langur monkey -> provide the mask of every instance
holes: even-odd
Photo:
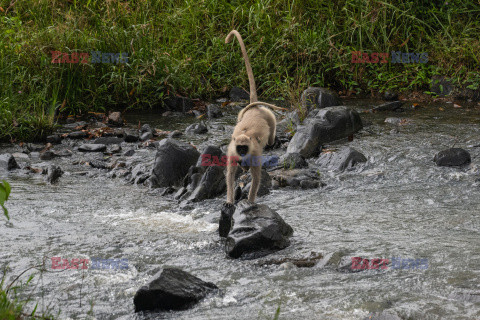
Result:
[[[248,76],[250,88],[250,104],[240,111],[237,121],[227,153],[228,159],[240,159],[248,155],[253,156],[257,159],[262,155],[263,150],[267,143],[272,146],[275,140],[276,126],[276,121],[274,113],[264,106],[268,106],[277,110],[287,110],[267,103],[258,102],[255,83],[249,59],[241,36],[236,30],[232,30],[225,39],[225,43],[230,43],[235,35],[240,45],[244,60]],[[248,201],[254,203],[260,185],[261,171],[262,166],[261,161],[250,165],[252,181],[248,196]],[[235,177],[237,166],[229,160],[227,163],[227,174],[226,178],[227,190],[227,205],[234,205],[234,193]]]

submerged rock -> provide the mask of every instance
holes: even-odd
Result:
[[[157,273],[147,285],[141,287],[136,293],[134,297],[135,312],[150,310],[181,310],[188,309],[211,293],[215,292],[218,288],[215,284],[204,281],[186,272],[176,268],[164,268],[161,272]]]
[[[10,154],[4,154],[0,155],[0,169],[6,170],[9,171],[16,169],[20,168],[19,167],[14,157]]]
[[[403,102],[399,101],[394,101],[392,102],[388,102],[378,106],[373,107],[372,110],[375,111],[396,111],[400,110],[403,104]]]
[[[54,184],[57,183],[59,178],[63,175],[63,171],[62,170],[59,166],[51,165],[50,165],[47,170],[47,172],[46,181],[50,183],[50,184]]]
[[[202,121],[201,123],[199,123],[193,124],[187,127],[185,131],[186,134],[203,134],[208,132],[208,129]]]
[[[359,114],[355,111],[347,107],[341,106],[336,106],[312,111],[309,115],[304,126],[299,126],[297,131],[288,146],[287,153],[300,153],[303,157],[308,158],[319,154],[322,144],[347,137],[362,129],[363,125]]]
[[[238,203],[231,222],[232,228],[228,234],[225,245],[225,250],[228,255],[233,258],[238,258],[245,254],[249,257],[254,257],[263,256],[269,253],[286,248],[290,243],[289,238],[293,233],[293,229],[282,219],[278,213],[270,208],[266,205],[253,204],[245,200],[243,200]]]
[[[344,171],[344,170],[353,168],[357,164],[366,162],[367,158],[361,153],[354,149],[349,147],[345,147],[339,151],[330,153],[322,153],[316,162],[321,168],[329,170]]]
[[[319,87],[309,87],[308,89],[304,90],[301,96],[301,101],[302,109],[309,111],[316,108],[326,108],[334,106],[337,106],[341,104],[341,102],[336,93],[328,89]]]
[[[207,106],[207,112],[208,118],[212,119],[215,118],[219,118],[223,115],[220,109],[217,105],[211,104]]]
[[[161,140],[157,148],[157,152],[155,158],[154,166],[152,170],[151,177],[148,179],[151,187],[167,187],[172,186],[180,182],[188,172],[188,169],[196,163],[200,153],[191,145],[173,139],[167,138],[167,139]]]
[[[471,163],[471,157],[468,151],[461,148],[452,148],[441,151],[434,156],[434,162],[439,166],[459,166],[466,165]]]
[[[288,153],[280,157],[279,162],[281,166],[285,169],[295,169],[308,167],[308,164],[303,156],[299,153]]]

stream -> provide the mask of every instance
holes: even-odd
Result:
[[[480,319],[480,106],[463,103],[460,109],[444,102],[421,104],[422,108],[414,110],[407,107],[405,112],[364,112],[379,101],[351,100],[344,103],[360,112],[365,127],[350,142],[342,141],[328,145],[326,149],[336,149],[348,144],[365,155],[369,161],[344,172],[319,171],[321,181],[327,185],[323,188],[304,190],[278,189],[257,200],[277,211],[294,230],[290,246],[263,259],[251,260],[234,260],[226,257],[222,240],[218,236],[216,222],[224,198],[210,199],[183,208],[170,197],[161,197],[158,190],[127,184],[122,178],[111,179],[99,170],[72,163],[71,158],[57,158],[47,162],[60,165],[65,172],[57,185],[48,185],[40,175],[23,175],[12,172],[4,176],[12,185],[11,199],[6,203],[11,219],[0,224],[0,259],[2,268],[8,265],[7,281],[31,266],[41,264],[45,260],[47,271],[37,274],[25,293],[33,292],[32,299],[39,302],[39,311],[49,306],[60,313],[59,319],[273,319],[276,311],[280,307],[280,319],[365,319],[373,312],[386,310],[404,319]],[[134,314],[133,295],[163,266],[178,267],[206,281],[215,283],[221,290],[186,311]],[[373,270],[352,273],[336,270],[341,257],[428,259],[428,268],[424,270],[399,269]],[[50,257],[128,259],[128,270],[52,270]],[[184,129],[195,118],[173,117],[145,113],[127,115],[129,124],[145,123],[162,130]],[[179,140],[190,141],[202,150],[204,146],[228,141],[229,135],[220,127],[233,125],[234,113],[211,121],[213,128],[208,134],[193,138],[183,135]],[[469,150],[473,162],[464,168],[438,167],[432,160],[436,153],[453,145]],[[308,257],[312,252],[322,254],[324,258],[311,268],[299,268],[288,265],[262,265],[262,260],[289,257]],[[146,148],[137,152],[146,162],[154,160],[155,150]],[[397,126],[384,122],[387,117],[409,118],[404,124]],[[42,161],[31,159],[17,160],[21,166]],[[12,147],[3,145],[0,153],[13,152]]]

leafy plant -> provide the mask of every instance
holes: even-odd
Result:
[[[9,183],[7,181],[3,180],[1,184],[0,182],[0,206],[2,207],[4,215],[5,215],[8,220],[9,220],[8,210],[7,209],[4,205],[6,201],[7,201],[11,191],[11,187]]]

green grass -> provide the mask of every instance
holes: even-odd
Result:
[[[456,83],[478,88],[480,81],[479,69],[480,61],[480,6],[477,1],[388,1],[347,0],[331,1],[305,0],[292,1],[280,0],[236,1],[217,0],[187,1],[162,0],[103,1],[87,0],[18,0],[9,8],[11,0],[0,0],[0,69],[0,140],[40,140],[52,129],[54,109],[62,104],[62,114],[84,114],[90,111],[104,111],[108,109],[129,109],[158,108],[166,95],[173,93],[204,99],[218,96],[234,85],[249,87],[238,43],[224,44],[224,38],[232,28],[237,29],[243,36],[251,59],[259,93],[264,98],[281,98],[297,103],[300,94],[307,86],[323,86],[338,90],[349,90],[359,94],[395,89],[403,90],[427,90],[432,75],[446,75]],[[52,50],[64,52],[129,52],[129,64],[51,64]],[[428,52],[428,64],[351,64],[351,51],[376,52]]]

